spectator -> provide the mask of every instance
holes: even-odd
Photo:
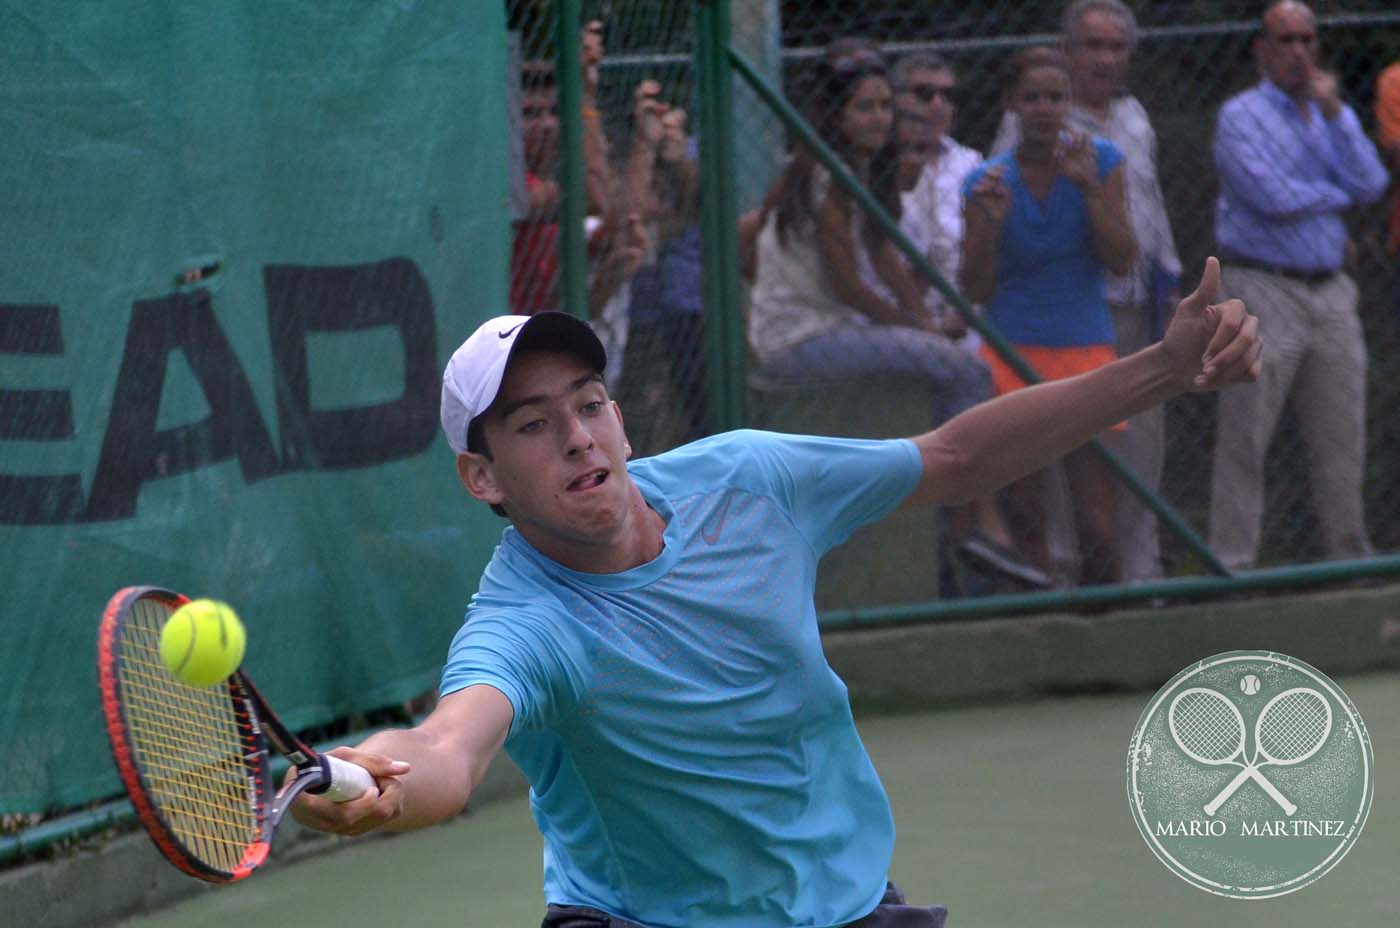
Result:
[[[599,20],[589,20],[581,29],[581,65],[583,73],[582,100],[583,134],[582,143],[585,173],[585,189],[589,214],[608,216],[610,211],[618,206],[617,198],[619,191],[617,180],[610,166],[608,141],[602,126],[601,114],[597,102],[600,66],[605,54],[603,23]]]
[[[900,58],[891,73],[896,103],[897,184],[901,195],[900,229],[948,281],[956,281],[962,234],[961,190],[964,179],[982,160],[979,153],[956,142],[950,135],[955,109],[952,99],[957,85],[950,67],[937,55],[917,53]],[[1025,563],[995,497],[985,497],[948,510],[948,530],[960,553],[974,569],[989,570],[1032,587],[1049,587],[1049,576]],[[916,273],[918,284],[924,288],[924,304],[939,326],[963,350],[976,358],[982,340],[929,282]],[[893,299],[862,249],[861,273],[867,285],[888,299]]]
[[[901,229],[909,229],[913,227],[907,195],[914,191],[934,157],[934,134],[932,125],[922,114],[897,106],[894,121],[894,136],[897,153],[896,168],[897,187],[901,195]]]
[[[560,308],[558,238],[558,214],[561,193],[556,179],[560,161],[557,89],[552,63],[545,61],[528,61],[522,66],[521,83],[522,106],[521,126],[527,202],[525,215],[514,223],[509,298],[514,313],[527,314]],[[587,209],[591,218],[589,240],[590,256],[595,259],[594,279],[602,287],[589,294],[595,317],[616,289],[617,270],[627,263],[626,256],[635,250],[634,231],[628,224],[629,206],[619,197],[618,182],[608,162],[608,145],[596,104],[598,66],[603,54],[601,21],[591,21],[582,29],[583,107],[583,147]]]
[[[1181,267],[1165,206],[1158,173],[1156,136],[1144,106],[1124,89],[1130,61],[1136,42],[1136,20],[1131,10],[1118,0],[1076,0],[1064,12],[1061,41],[1069,62],[1073,102],[1067,122],[1071,129],[1110,140],[1124,155],[1128,214],[1138,246],[1138,259],[1129,273],[1109,279],[1107,295],[1119,355],[1127,355],[1160,339],[1167,314],[1175,304]],[[1152,511],[1133,495],[1121,494],[1118,503],[1119,558],[1123,579],[1133,582],[1162,576],[1157,520]],[[1131,420],[1127,429],[1108,436],[1108,444],[1154,492],[1160,487],[1164,452],[1164,409],[1159,405]],[[993,149],[997,153],[1014,149],[1020,140],[1019,120],[1010,110],[1003,117]]]
[[[923,305],[922,288],[877,224],[857,211],[853,200],[835,186],[810,151],[803,149],[794,156],[769,197],[769,208],[757,242],[757,272],[751,300],[750,337],[762,372],[776,379],[799,383],[873,374],[904,374],[926,380],[931,391],[933,423],[938,424],[987,397],[991,391],[986,367],[957,347]],[[893,217],[902,216],[892,129],[893,90],[883,66],[862,57],[820,67],[816,101],[824,106],[817,130]],[[1024,583],[1043,586],[1045,577],[1017,560],[1013,552],[982,544],[989,554],[999,554],[992,566]],[[994,509],[975,520],[999,546],[1010,547],[1011,534],[996,523]],[[878,291],[864,281],[859,267],[868,260],[881,286]]]
[[[590,276],[590,320],[609,354],[624,360],[608,372],[608,389],[619,392],[623,373],[633,373],[637,366],[627,362],[627,346],[632,343],[635,281],[636,273],[656,258],[659,230],[656,224],[662,198],[654,187],[658,154],[666,135],[666,120],[684,112],[670,113],[658,99],[660,84],[647,78],[634,89],[633,135],[623,177],[615,180],[610,173],[589,170],[589,175],[601,178],[609,192],[610,201],[603,218],[589,216],[587,227],[589,231]],[[586,30],[584,64],[589,96],[596,92],[596,66],[601,57],[601,29]],[[693,200],[698,175],[693,172],[683,179]],[[585,163],[592,158],[585,149]]]
[[[1376,114],[1382,151],[1392,172],[1400,175],[1400,61],[1384,69],[1377,81],[1376,92]],[[1386,251],[1396,261],[1393,275],[1394,313],[1400,319],[1400,184],[1392,188]]]
[[[936,137],[932,124],[920,113],[899,107],[894,118],[895,173],[900,202],[899,228],[914,246],[947,277],[948,271],[935,249],[945,235],[939,227],[933,167],[937,151]],[[966,349],[967,329],[960,316],[950,310],[927,280],[910,265],[909,272],[924,295],[924,305],[946,335]],[[897,299],[874,266],[869,249],[857,249],[862,281],[874,292],[891,303]],[[974,154],[973,167],[982,160]],[[961,228],[959,209],[958,236]]]
[[[759,260],[751,317],[751,335],[759,360],[768,371],[806,377],[825,363],[832,346],[826,342],[848,338],[861,344],[871,369],[887,363],[891,327],[901,327],[938,335],[934,322],[923,308],[917,285],[873,220],[857,215],[852,199],[830,183],[830,177],[811,152],[804,149],[794,155],[772,192],[758,241]],[[821,67],[818,88],[823,108],[816,130],[894,217],[902,214],[896,182],[892,90],[883,67],[873,64],[851,62]],[[873,266],[895,299],[885,300],[863,283],[858,272],[858,250],[869,249]],[[838,351],[849,360],[853,351]]]
[[[966,177],[983,161],[979,152],[958,143],[950,134],[956,113],[957,78],[945,60],[935,54],[915,53],[900,58],[892,72],[898,111],[922,121],[927,131],[927,152],[921,152],[918,138],[908,138],[908,148],[901,142],[901,164],[911,155],[920,166],[913,188],[907,188],[901,227],[949,282],[957,282],[963,232],[962,189]],[[962,322],[938,291],[930,289],[925,302],[936,317],[955,332]],[[963,349],[976,352],[981,338],[971,331],[959,341]]]
[[[584,221],[589,243],[589,269],[588,292],[590,322],[607,351],[622,357],[630,337],[630,281],[645,261],[652,248],[652,241],[642,214],[634,210],[616,216],[611,225],[591,215]],[[608,373],[609,390],[616,390],[626,366],[620,364]]]
[[[528,315],[542,310],[558,308],[558,232],[557,217],[561,192],[555,179],[559,162],[559,123],[553,69],[547,62],[527,62],[521,70],[522,98],[521,127],[527,201],[525,215],[514,223],[510,275],[510,304],[514,312]]]
[[[671,443],[683,443],[702,437],[706,428],[708,380],[704,344],[704,301],[699,223],[699,176],[686,128],[686,111],[659,102],[660,85],[648,79],[639,85],[635,94],[633,146],[626,175],[629,200],[642,208],[655,246],[630,284],[628,355],[624,367],[629,373],[631,395],[647,389],[639,381],[662,369],[682,422]],[[641,453],[662,450],[658,436],[665,423],[647,422],[633,432]],[[664,414],[647,419],[665,419]]]
[[[962,273],[963,288],[972,300],[986,304],[991,320],[1042,378],[1055,380],[1099,368],[1115,359],[1113,326],[1105,295],[1105,273],[1126,274],[1136,259],[1136,246],[1126,210],[1123,156],[1111,142],[1065,129],[1072,101],[1068,60],[1057,50],[1041,47],[1024,50],[1013,59],[1006,102],[1019,116],[1022,136],[1015,150],[998,155],[969,175],[965,188],[966,202]],[[1083,553],[1080,580],[1093,584],[1119,579],[1116,537],[1116,486],[1106,466],[1090,448],[1080,448],[1064,459]],[[1015,510],[1024,518],[1033,560],[1048,569],[1043,503],[1044,472],[1037,472],[1007,488]],[[1026,385],[1010,366],[988,349],[984,349],[998,393],[1008,393]]]
[[[818,109],[826,106],[820,85],[829,68],[844,64],[884,68],[884,57],[880,45],[876,40],[862,36],[840,36],[828,43],[822,53],[826,68],[817,70],[814,83],[796,96],[811,101],[818,101]],[[772,204],[766,202],[758,208],[750,210],[738,218],[737,231],[741,273],[750,283],[755,279],[757,262],[757,240]],[[820,122],[825,113],[808,111],[805,115],[809,122]]]
[[[1341,100],[1336,77],[1318,66],[1315,19],[1307,5],[1291,0],[1269,5],[1253,47],[1262,75],[1260,83],[1227,101],[1218,116],[1214,152],[1221,185],[1215,225],[1226,293],[1252,301],[1276,362],[1258,384],[1226,392],[1219,399],[1210,520],[1210,544],[1228,568],[1248,568],[1257,560],[1264,500],[1264,458],[1284,403],[1291,400],[1302,439],[1310,450],[1311,476],[1321,544],[1330,558],[1369,554],[1361,491],[1365,446],[1366,349],[1357,310],[1358,289],[1342,268],[1348,235],[1341,215],[1354,205],[1376,201],[1386,189],[1387,173],[1352,109]]]

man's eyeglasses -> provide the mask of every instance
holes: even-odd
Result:
[[[955,89],[952,85],[916,84],[909,87],[910,92],[919,100],[924,103],[931,102],[936,95],[948,102],[952,102]]]

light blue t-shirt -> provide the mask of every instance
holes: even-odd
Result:
[[[1081,190],[1064,176],[1056,177],[1045,200],[1035,198],[1024,182],[1013,150],[989,159],[967,177],[963,188],[965,198],[990,167],[1000,166],[1012,194],[1011,206],[1002,227],[997,263],[996,290],[986,310],[1000,332],[1013,343],[1049,347],[1112,345],[1116,341],[1106,296],[1106,272],[1095,251],[1092,226]],[[1124,159],[1119,149],[1104,139],[1094,138],[1097,172],[1101,181]]]
[[[551,903],[590,906],[658,928],[695,925],[742,928],[845,925],[871,911],[882,898],[895,835],[887,797],[855,729],[845,686],[824,660],[812,597],[819,558],[857,528],[888,513],[914,489],[921,472],[920,456],[911,441],[858,441],[739,431],[716,436],[628,466],[644,498],[666,521],[663,553],[645,565],[617,574],[577,573],[540,554],[508,528],[451,649],[440,689],[444,695],[474,684],[488,683],[507,695],[516,711],[505,748],[531,781],[531,807],[544,841],[545,897]]]

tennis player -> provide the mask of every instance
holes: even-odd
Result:
[[[818,560],[851,532],[900,506],[953,504],[986,494],[1066,453],[1124,418],[1185,391],[1205,390],[1258,378],[1262,348],[1255,320],[1237,299],[1214,306],[1220,268],[1212,257],[1197,291],[1181,303],[1162,342],[1087,374],[1018,391],[975,407],[929,433],[907,440],[847,440],[740,431],[714,436],[631,464],[622,415],[604,389],[604,351],[587,325],[559,312],[490,319],[454,353],[445,371],[441,415],[463,485],[510,520],[448,655],[438,706],[417,728],[376,733],[358,746],[331,751],[372,771],[382,792],[339,805],[304,794],[294,812],[305,825],[342,834],[418,828],[458,814],[503,746],[531,781],[531,809],[544,840],[545,926],[705,926],[709,928],[942,926],[946,908],[909,906],[887,878],[895,832],[888,799],[856,731],[844,686],[824,660],[812,601]]]

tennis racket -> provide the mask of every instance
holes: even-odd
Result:
[[[1298,687],[1282,692],[1269,701],[1261,711],[1255,723],[1255,752],[1253,760],[1214,798],[1203,808],[1207,815],[1212,815],[1255,773],[1258,780],[1257,768],[1268,765],[1291,766],[1310,758],[1322,747],[1330,733],[1333,719],[1330,704],[1320,691],[1305,687]],[[1296,807],[1290,802],[1284,809],[1290,816],[1296,812]]]
[[[139,586],[122,589],[111,598],[102,617],[98,639],[98,675],[106,727],[121,779],[142,824],[162,854],[184,873],[215,883],[243,880],[266,860],[274,831],[297,795],[306,790],[336,801],[349,801],[377,787],[373,778],[363,767],[314,751],[292,734],[276,717],[241,668],[223,683],[201,690],[178,682],[160,661],[159,640],[165,621],[189,598],[157,587]],[[287,758],[296,770],[294,778],[277,790],[271,774],[269,745]]]
[[[1233,702],[1215,690],[1197,687],[1184,690],[1173,699],[1168,712],[1168,728],[1175,743],[1189,757],[1199,763],[1212,766],[1231,765],[1243,768],[1237,778],[1241,784],[1245,778],[1252,778],[1290,815],[1297,809],[1271,782],[1252,765],[1244,762],[1246,729],[1242,715]],[[1213,810],[1207,805],[1206,812],[1213,815]]]

